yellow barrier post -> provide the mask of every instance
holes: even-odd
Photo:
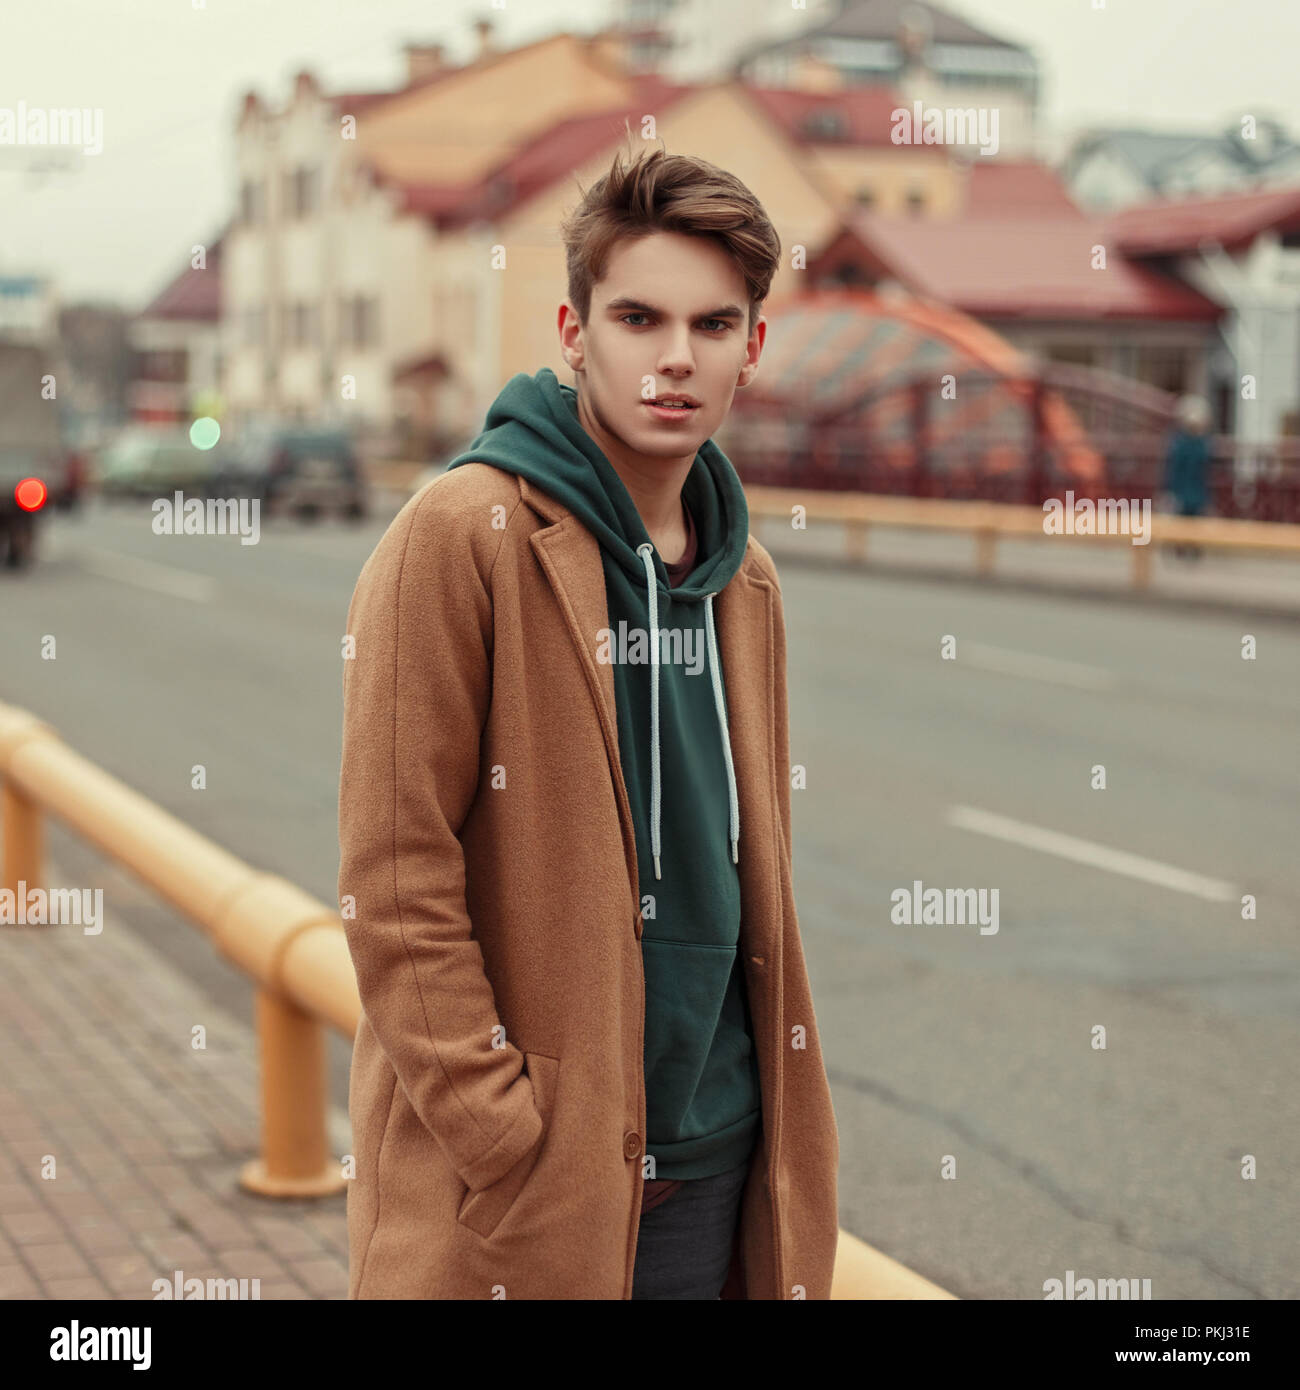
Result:
[[[838,1238],[831,1294],[831,1300],[955,1300],[956,1296],[842,1229]]]
[[[240,1184],[248,1191],[270,1197],[315,1197],[331,1195],[346,1188],[340,1167],[331,1160],[325,1122],[327,1103],[326,1059],[323,1030],[318,1020],[266,988],[257,990],[256,1013],[260,1045],[263,1130],[261,1157],[245,1164],[240,1173]]]
[[[58,737],[53,729],[26,711],[12,710],[7,718],[0,719],[0,888],[17,895],[20,882],[30,888],[43,885],[44,832],[43,809],[38,800],[18,783],[9,772],[11,762],[23,746],[34,740]]]
[[[36,803],[24,795],[7,779],[0,790],[0,816],[3,820],[3,868],[0,874],[0,887],[18,895],[20,883],[27,888],[41,887],[43,855],[43,822],[40,810]]]

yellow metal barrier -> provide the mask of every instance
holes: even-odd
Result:
[[[328,1094],[323,1024],[353,1040],[362,1011],[351,958],[339,913],[278,875],[256,871],[69,748],[52,728],[24,710],[0,703],[0,888],[16,892],[20,881],[31,887],[43,884],[43,814],[52,814],[135,875],[210,936],[219,951],[255,981],[261,1070],[262,1156],[244,1165],[239,1178],[245,1189],[272,1197],[322,1196],[341,1192],[347,1183],[329,1153],[326,1122]],[[841,1230],[831,1297],[838,1299],[952,1298],[950,1294]]]
[[[258,984],[257,1016],[261,1059],[263,1154],[241,1170],[241,1185],[262,1195],[295,1197],[333,1194],[346,1188],[339,1165],[330,1158],[326,1128],[327,1090],[322,1019],[353,1038],[361,1012],[355,977],[338,913],[278,876],[257,872],[67,747],[52,729],[24,711],[0,703],[0,774],[3,778],[3,863],[0,867],[0,886],[16,893],[19,880],[33,887],[42,883],[41,815],[48,811],[145,882],[188,919],[204,929],[222,953]]]
[[[1043,508],[974,501],[931,499],[785,488],[745,487],[750,519],[791,519],[794,507],[802,507],[807,519],[844,524],[847,557],[860,561],[865,558],[867,531],[872,526],[973,533],[976,541],[976,573],[990,575],[995,565],[997,541],[1001,538],[1054,540],[1073,544],[1130,545],[1133,552],[1133,586],[1139,588],[1150,587],[1152,551],[1159,545],[1193,545],[1248,554],[1282,554],[1300,558],[1300,526],[1264,522],[1151,514],[1151,543],[1133,546],[1130,534],[1052,535],[1045,533]]]
[[[839,1233],[831,1298],[837,1300],[955,1300],[955,1296],[855,1237],[841,1229]]]

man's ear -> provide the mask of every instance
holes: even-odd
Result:
[[[562,303],[558,312],[558,326],[562,341],[561,353],[566,364],[574,371],[582,370],[584,356],[581,337],[582,330],[576,310],[567,299]],[[564,344],[566,320],[578,326],[574,341],[569,345]]]
[[[746,362],[741,369],[737,379],[737,388],[745,387],[753,380],[758,368],[758,360],[765,342],[767,323],[765,316],[760,315],[756,322],[751,336],[757,338],[757,349],[755,355],[755,360]]]

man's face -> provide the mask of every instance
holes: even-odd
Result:
[[[581,422],[613,462],[689,461],[726,418],[737,386],[746,385],[754,375],[767,328],[762,316],[747,334],[748,294],[742,273],[718,243],[707,238],[658,231],[638,239],[617,242],[609,255],[604,277],[593,286],[588,322],[584,329],[568,302],[560,307],[559,326],[566,358],[577,374]],[[648,402],[676,393],[687,396],[699,404],[686,409],[656,408]]]

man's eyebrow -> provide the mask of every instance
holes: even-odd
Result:
[[[664,311],[656,307],[627,296],[621,296],[612,300],[605,306],[606,312],[639,312],[664,317]],[[696,318],[718,318],[739,319],[743,317],[746,311],[733,303],[696,314]]]

